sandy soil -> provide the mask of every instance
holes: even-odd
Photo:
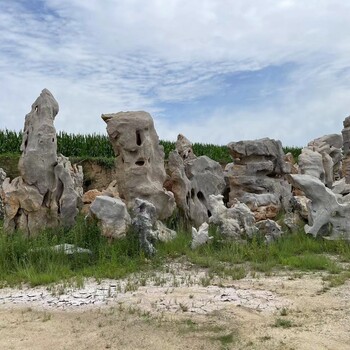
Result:
[[[15,304],[6,298],[10,295],[34,293],[40,289],[0,290],[0,300],[4,300],[0,308],[0,349],[83,349],[228,349],[321,349],[350,349],[350,282],[338,287],[325,290],[321,274],[309,274],[281,273],[273,276],[261,276],[234,281],[228,280],[212,281],[216,286],[211,285],[204,287],[196,282],[172,286],[159,286],[149,282],[130,291],[119,289],[115,295],[109,290],[104,302],[99,304],[61,308],[52,303],[46,304],[35,299]],[[192,271],[187,268],[187,273],[200,276],[201,271]],[[67,301],[69,297],[69,292],[60,296]],[[76,290],[70,294],[76,296]]]

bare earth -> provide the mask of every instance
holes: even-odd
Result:
[[[80,288],[61,286],[13,289],[7,288],[0,289],[0,349],[77,349],[163,349],[313,349],[350,349],[350,283],[325,291],[321,273],[299,275],[294,272],[280,273],[273,276],[258,276],[235,280],[213,278],[208,285],[206,271],[175,263],[164,272],[136,276],[123,281],[104,280],[100,281],[87,280]]]

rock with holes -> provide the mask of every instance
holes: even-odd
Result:
[[[308,143],[308,146],[303,149],[301,154],[299,157],[299,166],[301,174],[307,174],[319,178],[327,187],[332,188],[333,182],[340,179],[341,175],[341,164],[342,156],[343,138],[341,134],[329,134],[316,139]]]
[[[193,151],[192,144],[184,135],[180,134],[179,134],[177,138],[177,140],[175,146],[178,153],[184,162],[188,161],[189,160],[197,158]]]
[[[139,112],[121,112],[114,114],[103,114],[102,119],[107,123],[107,131],[116,156],[116,178],[120,197],[125,200],[128,208],[134,208],[136,198],[144,199],[152,203],[156,209],[156,214],[159,219],[165,219],[171,215],[175,207],[175,200],[172,193],[164,189],[163,185],[166,179],[166,175],[164,165],[164,153],[163,148],[159,143],[159,139],[154,126],[152,117],[146,112],[141,111]]]
[[[81,203],[83,175],[81,167],[72,166],[68,159],[61,155],[57,157],[57,144],[56,133],[53,122],[58,112],[58,104],[50,92],[45,88],[32,106],[31,112],[26,115],[21,148],[22,154],[19,163],[20,176],[11,181],[7,178],[3,184],[2,195],[5,209],[4,222],[5,230],[10,232],[19,229],[28,235],[32,235],[45,228],[63,225],[68,227],[73,225]]]
[[[168,162],[169,180],[166,187],[173,192],[177,205],[191,222],[196,226],[200,226],[203,222],[207,222],[211,214],[209,208],[209,195],[213,194],[215,195],[224,193],[226,185],[222,168],[220,164],[206,156],[195,157],[189,142],[183,135],[179,135],[176,145],[176,150],[170,153]]]
[[[208,223],[204,222],[198,229],[198,232],[196,228],[192,227],[192,236],[191,249],[195,249],[202,245],[206,244],[206,243],[214,237],[212,237],[209,236],[209,231],[208,233],[209,227]]]
[[[116,239],[121,238],[125,236],[129,227],[131,223],[131,219],[126,206],[124,202],[119,198],[114,198],[107,196],[97,196],[90,206],[90,210],[100,221],[102,231],[102,235],[107,236],[105,237]]]
[[[237,200],[231,208],[227,208],[224,204],[222,195],[209,195],[209,207],[212,215],[208,221],[218,226],[219,230],[223,237],[240,241],[245,239],[247,237],[251,238],[259,231],[255,225],[255,219],[254,215],[247,205],[238,201]]]
[[[284,175],[292,172],[291,163],[287,162],[280,141],[267,138],[257,140],[241,141],[228,144],[228,148],[234,163],[228,164],[225,169],[225,175],[229,188],[229,206],[233,204],[236,199],[245,204],[253,211],[257,220],[274,219],[281,209],[287,210],[289,206],[289,202],[291,195],[291,187],[288,182],[284,179]]]
[[[298,188],[304,192],[306,197],[310,200],[308,203],[308,211],[309,215],[308,220],[308,224],[304,226],[305,232],[314,236],[322,236],[331,239],[343,239],[350,240],[350,200],[344,200],[341,195],[337,195],[328,188],[325,185],[321,180],[314,176],[303,174],[294,174],[287,177],[294,187]]]
[[[6,175],[5,171],[1,168],[0,169],[0,219],[1,221],[4,217],[4,207],[2,197],[2,185],[6,177]]]

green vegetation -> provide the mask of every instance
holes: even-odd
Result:
[[[195,250],[190,249],[191,238],[189,233],[179,230],[177,238],[170,243],[157,243],[157,255],[151,259],[146,259],[138,244],[137,239],[131,231],[126,238],[110,243],[106,238],[101,236],[99,228],[94,221],[85,221],[81,216],[76,225],[71,230],[57,229],[44,231],[36,237],[28,239],[18,232],[12,235],[6,235],[0,225],[0,281],[4,284],[15,284],[26,282],[32,285],[46,284],[74,278],[79,285],[84,277],[109,278],[119,279],[135,272],[148,271],[160,268],[165,261],[182,258],[194,264],[208,269],[207,276],[202,280],[202,285],[209,285],[214,277],[223,278],[240,279],[255,271],[270,273],[278,269],[288,269],[302,271],[325,271],[335,278],[329,277],[330,286],[335,286],[345,282],[350,276],[350,272],[337,264],[334,257],[343,262],[350,262],[350,246],[348,242],[335,242],[312,238],[301,231],[294,234],[287,235],[272,244],[266,245],[261,238],[256,238],[244,244],[235,242],[223,242],[212,226],[210,231],[214,238],[209,244],[202,246]],[[93,254],[76,254],[69,256],[52,251],[48,248],[61,243],[68,243],[91,250]],[[141,277],[139,283],[144,284]]]
[[[290,328],[294,325],[293,324],[290,320],[278,318],[277,320],[276,318],[275,324],[272,326],[277,327],[286,328]]]
[[[110,141],[106,135],[92,134],[83,135],[81,134],[69,134],[61,131],[57,136],[58,152],[68,157],[78,157],[80,160],[88,158],[95,158],[102,159],[102,162],[106,162],[112,164],[105,159],[114,158],[114,153]],[[198,156],[205,155],[223,164],[228,163],[232,161],[226,146],[221,146],[210,144],[193,143],[193,152]],[[0,130],[0,154],[19,154],[22,140],[22,133],[8,130]],[[160,140],[160,144],[164,147],[165,157],[167,159],[170,152],[175,149],[175,142],[165,141]],[[296,147],[285,147],[284,149],[285,153],[291,152],[296,160],[302,150]]]

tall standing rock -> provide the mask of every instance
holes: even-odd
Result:
[[[114,114],[102,114],[102,119],[107,123],[107,131],[116,156],[116,175],[120,197],[125,200],[128,208],[133,208],[135,203],[136,198],[144,199],[152,203],[156,208],[157,218],[164,219],[171,215],[175,207],[175,202],[173,194],[162,187],[166,179],[166,175],[164,165],[164,153],[163,148],[159,143],[159,139],[154,126],[153,120],[149,113],[139,111],[137,112],[121,112]]]
[[[32,106],[31,112],[26,115],[21,148],[22,153],[19,163],[20,176],[11,181],[7,178],[4,182],[2,188],[2,194],[5,208],[4,223],[5,230],[9,232],[19,229],[31,236],[46,227],[55,227],[61,224],[67,226],[74,224],[78,210],[80,186],[82,181],[82,167],[72,167],[68,159],[62,156],[57,157],[57,144],[56,131],[53,123],[59,109],[58,104],[49,90],[44,89]]]
[[[176,143],[176,150],[169,154],[168,169],[170,177],[166,187],[174,193],[177,205],[184,213],[186,218],[193,222],[198,228],[202,223],[207,222],[211,214],[209,206],[209,196],[223,194],[225,187],[225,181],[223,171],[220,164],[206,156],[197,157],[193,152],[191,142],[180,134]]]

